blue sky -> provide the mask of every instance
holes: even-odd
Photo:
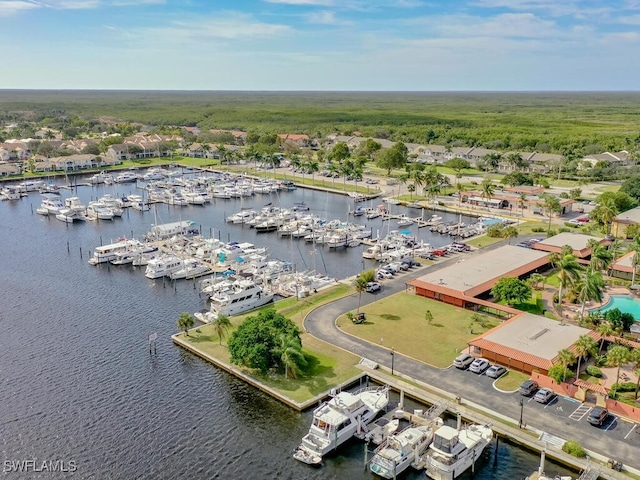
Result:
[[[640,80],[640,0],[180,0],[0,0],[0,36],[3,46],[0,88],[158,89],[203,90],[411,90],[417,91],[522,90],[639,90]]]

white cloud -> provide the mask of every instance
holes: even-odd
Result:
[[[92,9],[96,8],[100,6],[100,0],[48,0],[46,1],[33,1],[40,6],[54,9],[67,10]]]
[[[9,16],[36,8],[40,7],[34,3],[23,1],[0,1],[0,17]]]
[[[326,10],[324,11],[312,12],[306,15],[307,22],[317,24],[332,25],[341,26],[352,25],[352,22],[347,21],[336,18],[335,12]]]
[[[636,14],[637,15],[631,15],[624,17],[619,17],[615,19],[617,23],[627,25],[640,26],[640,15]]]
[[[461,36],[486,37],[537,38],[557,36],[561,34],[553,21],[543,20],[530,13],[510,13],[487,17],[477,17],[465,15],[445,16],[431,20],[435,31],[446,36],[457,37]]]
[[[334,0],[264,0],[268,3],[282,4],[293,5],[316,6],[331,6],[335,5]]]

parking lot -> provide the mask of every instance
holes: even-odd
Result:
[[[586,420],[593,406],[568,397],[556,395],[545,405],[534,400],[534,394],[529,397],[522,395],[518,392],[503,392],[493,387],[495,380],[486,376],[484,372],[480,374],[473,373],[467,369],[462,370],[451,366],[448,370],[448,374],[464,377],[464,383],[471,386],[482,397],[491,396],[512,402],[517,407],[515,411],[521,415],[523,425],[530,424],[541,430],[545,430],[545,425],[560,423],[569,426],[580,425],[581,436],[590,438],[595,441],[618,440],[636,448],[640,447],[640,428],[637,424],[621,419],[610,413],[604,422],[602,426],[593,426]],[[549,433],[566,440],[568,439],[564,431],[550,431]],[[582,444],[582,439],[578,439]]]

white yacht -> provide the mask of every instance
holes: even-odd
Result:
[[[257,215],[257,212],[253,210],[243,210],[239,212],[228,216],[225,220],[229,223],[238,224],[242,224],[246,223]]]
[[[414,220],[402,214],[398,217],[397,222],[397,226],[408,226],[413,224]]]
[[[211,304],[209,312],[197,312],[194,316],[204,323],[209,323],[216,318],[221,312],[229,316],[239,315],[246,312],[267,304],[273,299],[273,294],[266,291],[260,286],[253,281],[248,279],[240,279],[232,283],[231,287],[225,290],[217,291],[210,298]]]
[[[70,208],[62,208],[59,213],[55,215],[58,220],[68,223],[80,222],[86,220],[86,217],[83,211]]]
[[[445,425],[436,430],[433,441],[425,457],[426,463],[426,476],[434,480],[452,480],[458,477],[475,463],[480,457],[484,449],[491,441],[493,434],[491,426],[472,424],[460,429],[460,418],[458,418],[458,428]]]
[[[41,206],[36,210],[38,214],[47,215],[57,215],[65,206],[58,195],[45,194],[42,199]]]
[[[113,220],[114,217],[114,213],[112,209],[104,203],[99,201],[91,201],[88,206],[86,214],[88,219],[93,220]]]
[[[182,268],[185,262],[180,258],[174,255],[166,254],[150,260],[148,261],[145,272],[145,277],[152,279],[168,276],[172,273]]]
[[[152,245],[139,244],[139,245],[135,247],[129,248],[125,251],[117,252],[115,258],[111,260],[111,263],[115,265],[120,265],[133,264],[142,257],[146,255],[154,255],[158,254],[158,248]]]
[[[403,472],[424,453],[431,443],[433,439],[434,433],[432,428],[428,426],[409,426],[403,430],[388,437],[386,441],[377,448],[369,466],[371,472],[383,478],[390,479],[394,479]]]
[[[148,201],[145,201],[142,196],[135,194],[131,194],[126,197],[130,203],[131,207],[140,211],[148,211],[150,208]]]
[[[72,196],[65,199],[64,202],[65,207],[72,210],[76,212],[84,213],[86,210],[86,206],[81,202],[80,198],[76,196]]]
[[[91,184],[98,185],[96,184],[111,183],[115,180],[114,179],[112,175],[104,171],[95,174],[91,176],[89,180]]]
[[[174,280],[181,279],[191,279],[206,275],[212,273],[212,268],[207,264],[197,260],[184,260],[182,268],[173,272],[169,275],[170,279]]]
[[[114,178],[115,183],[132,183],[137,182],[138,178],[137,174],[131,171],[126,171],[121,173]]]
[[[0,200],[19,200],[21,197],[20,191],[15,187],[11,186],[3,187],[0,191]]]
[[[292,456],[297,460],[310,464],[320,463],[321,458],[354,436],[357,432],[362,432],[389,403],[389,386],[365,388],[354,393],[344,391],[333,395],[331,399],[318,407],[313,414],[313,420],[308,433],[303,437],[302,442]]]
[[[175,222],[153,226],[149,232],[144,236],[149,240],[164,240],[178,235],[189,236],[199,235],[199,229],[195,222],[187,220],[185,221]]]
[[[137,240],[126,240],[124,238],[115,243],[101,246],[95,248],[92,256],[89,260],[89,264],[95,265],[101,263],[109,262],[115,258],[117,253],[129,250],[133,248],[137,248],[141,243]]]

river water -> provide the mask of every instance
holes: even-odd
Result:
[[[333,277],[351,276],[362,268],[361,247],[309,255],[309,245],[276,238],[276,234],[258,234],[246,227],[226,224],[223,217],[240,209],[241,201],[219,201],[207,207],[159,207],[157,213],[130,211],[117,221],[69,225],[34,214],[41,197],[35,192],[20,201],[0,203],[0,328],[0,380],[3,394],[0,409],[1,442],[0,455],[5,472],[9,461],[58,461],[76,466],[75,478],[114,479],[147,478],[151,479],[200,478],[368,479],[373,477],[363,469],[363,445],[355,440],[327,459],[323,467],[315,470],[292,460],[291,453],[310,425],[311,411],[297,413],[250,386],[172,344],[170,337],[176,330],[175,321],[182,311],[193,312],[205,306],[191,281],[176,282],[175,287],[161,280],[149,280],[134,267],[91,266],[86,262],[94,247],[122,236],[141,236],[154,224],[190,219],[201,225],[203,233],[269,247],[273,256],[294,262],[299,270],[313,268],[311,257],[319,271]],[[494,446],[487,449],[478,466],[475,479],[521,479],[538,465],[538,456],[501,442],[496,467],[493,463]],[[270,202],[287,207],[304,200],[316,214],[347,220],[347,210],[354,207],[346,197],[300,189],[275,196],[257,196],[241,205],[258,207]],[[135,185],[78,187],[76,193],[85,203],[105,193],[120,194],[135,192]],[[6,478],[65,478],[71,473],[32,472],[7,473]],[[419,237],[437,247],[450,242],[449,238],[414,228]],[[147,339],[150,332],[158,332],[157,354],[150,356]],[[367,224],[375,233],[388,228],[380,219]],[[423,474],[411,473],[405,478],[424,478]],[[549,471],[565,472],[554,465]]]

